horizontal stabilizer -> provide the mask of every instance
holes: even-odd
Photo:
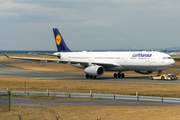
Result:
[[[42,55],[55,56],[60,57],[60,52],[59,54],[55,54],[43,53],[31,52],[27,54],[34,55]]]
[[[8,58],[10,58],[10,56],[5,53],[2,53]]]

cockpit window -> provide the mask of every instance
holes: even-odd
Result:
[[[170,57],[163,57],[163,59],[173,59]]]

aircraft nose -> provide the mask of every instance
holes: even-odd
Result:
[[[170,61],[170,65],[176,64],[175,63],[174,59],[171,59]]]

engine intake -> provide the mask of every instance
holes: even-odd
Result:
[[[86,68],[85,69],[85,73],[92,76],[98,76],[103,75],[105,70],[104,69],[102,66],[94,65],[96,66],[90,66]]]

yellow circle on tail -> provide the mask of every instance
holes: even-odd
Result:
[[[59,45],[60,45],[61,41],[61,36],[58,34],[56,37],[56,44]]]

